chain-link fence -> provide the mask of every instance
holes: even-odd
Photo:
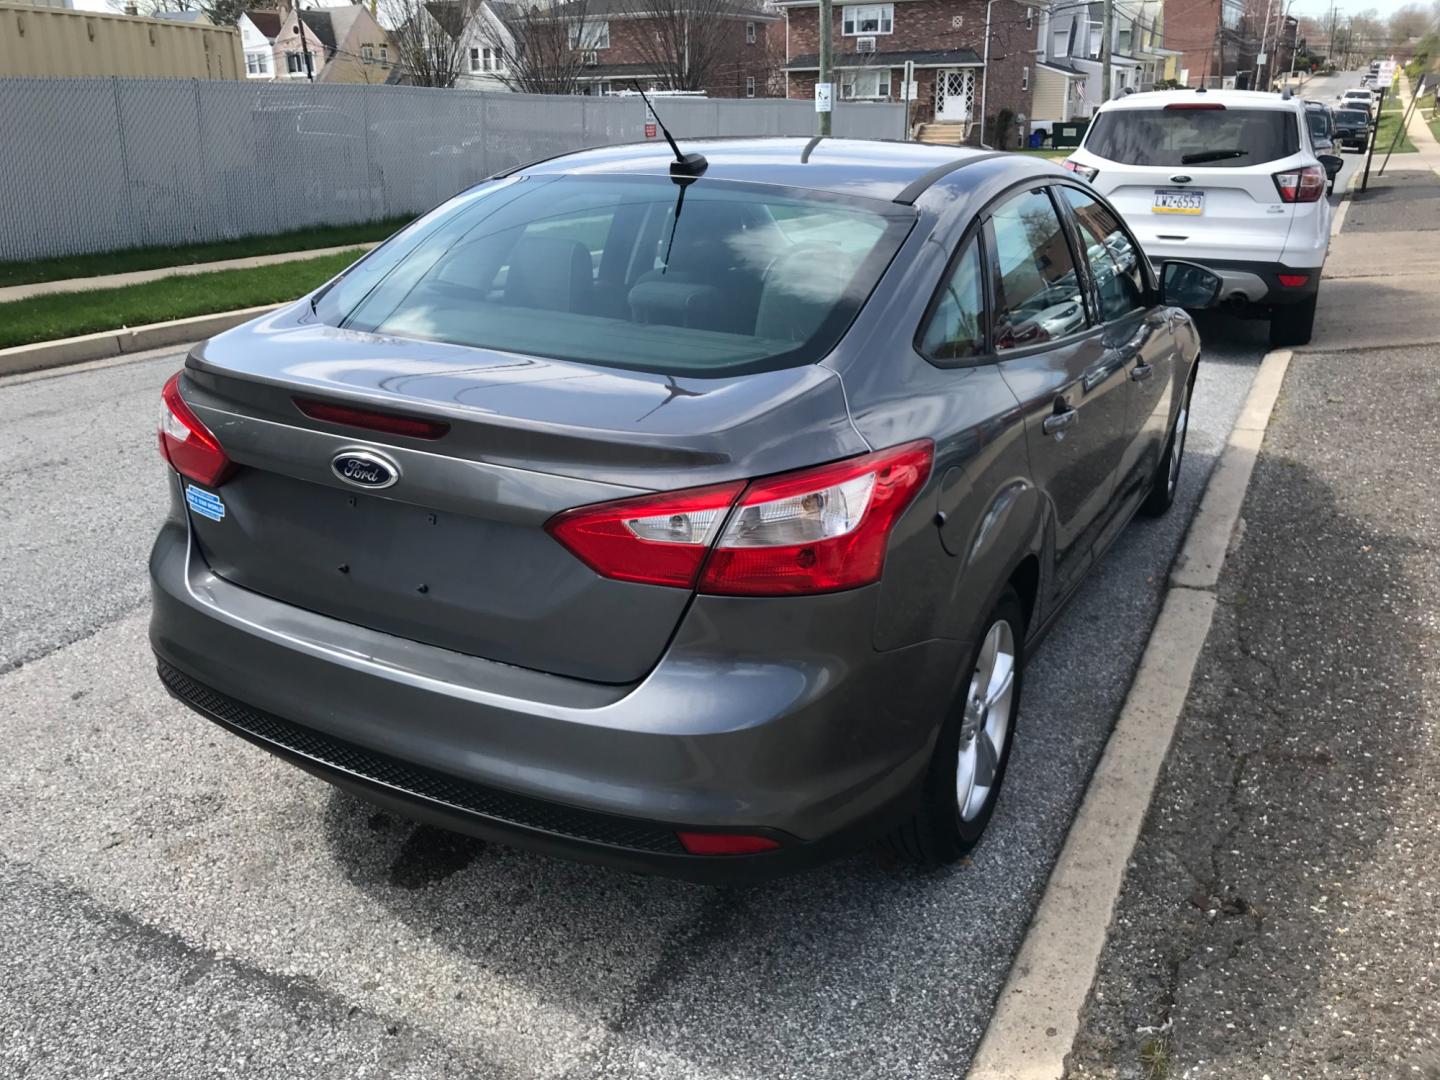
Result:
[[[536,96],[405,87],[119,79],[0,79],[0,262],[133,247],[187,244],[327,224],[351,223],[421,212],[490,174],[530,161],[577,149],[645,139],[645,111],[639,98]],[[816,127],[812,102],[777,99],[713,100],[665,98],[656,105],[679,138],[724,135],[811,135]],[[903,105],[845,103],[834,114],[835,134],[863,138],[901,137]]]

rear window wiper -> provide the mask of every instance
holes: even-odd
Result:
[[[1225,150],[1215,150],[1182,155],[1181,164],[1192,164],[1229,159],[1248,156],[1248,151],[1237,149],[1229,149]]]

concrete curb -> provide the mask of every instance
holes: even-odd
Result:
[[[14,302],[39,296],[122,287],[178,276],[187,276],[220,271],[255,268],[330,256],[354,250],[368,251],[378,245],[378,241],[329,247],[180,265],[106,275],[41,282],[12,286],[0,287],[0,303]]]
[[[1134,681],[1015,961],[968,1075],[971,1080],[1061,1080],[1095,976],[1127,868],[1188,695],[1190,684],[1213,618],[1219,574],[1237,524],[1253,468],[1292,354],[1280,349],[1264,359],[1183,544],[1169,588]]]
[[[217,313],[39,343],[0,350],[0,376],[51,368],[200,340],[234,327],[285,305],[275,304]]]

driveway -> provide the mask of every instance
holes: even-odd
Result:
[[[705,888],[564,863],[423,828],[376,811],[275,760],[172,703],[158,687],[146,642],[145,559],[164,495],[153,432],[161,383],[183,360],[178,354],[0,383],[0,721],[0,921],[8,947],[0,956],[0,1073],[40,1077],[149,1076],[350,1076],[818,1078],[957,1077],[966,1067],[1139,659],[1176,546],[1264,350],[1264,326],[1209,318],[1179,503],[1164,521],[1134,523],[1097,570],[1033,662],[1010,777],[987,840],[966,865],[922,875],[868,852],[817,872],[757,888]]]

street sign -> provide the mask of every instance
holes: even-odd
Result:
[[[833,84],[817,83],[815,90],[815,112],[820,113],[828,113],[832,111],[833,89]]]
[[[1264,52],[1260,52],[1256,58],[1257,65],[1264,65],[1267,61],[1267,54]]]
[[[648,102],[646,102],[646,111],[644,127],[645,138],[649,139],[657,137],[657,127],[658,123],[657,118]]]

